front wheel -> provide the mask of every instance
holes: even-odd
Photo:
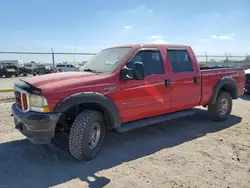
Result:
[[[84,110],[77,116],[71,128],[71,129],[69,137],[69,150],[71,155],[78,160],[87,160],[87,161],[92,159],[97,155],[101,148],[103,144],[104,138],[106,133],[106,129],[105,122],[103,115],[99,112],[94,110]]]
[[[11,78],[12,76],[12,75],[7,73],[5,76],[7,77],[5,78]]]
[[[232,99],[231,95],[227,92],[220,92],[217,99],[215,104],[214,105],[210,104],[208,106],[208,111],[214,121],[223,121],[227,120],[231,113],[232,107]]]

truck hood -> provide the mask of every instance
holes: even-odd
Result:
[[[62,73],[57,73],[49,74],[23,79],[26,82],[42,90],[42,93],[51,92],[56,93],[57,91],[68,90],[72,88],[75,88],[82,87],[87,84],[100,79],[104,77],[101,76],[93,73],[87,72],[60,72]]]

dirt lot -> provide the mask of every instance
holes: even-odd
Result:
[[[250,187],[250,115],[250,96],[246,96],[234,102],[233,113],[229,120],[225,122],[219,123],[212,122],[203,109],[197,115],[144,128],[125,133],[109,133],[104,146],[97,158],[89,162],[80,163],[71,158],[66,151],[58,149],[54,144],[47,146],[34,145],[30,143],[13,128],[13,121],[10,112],[11,103],[6,103],[0,102],[0,187],[37,187],[101,187],[105,186],[118,188],[123,187],[162,187],[166,188],[171,187],[198,187],[245,188]]]

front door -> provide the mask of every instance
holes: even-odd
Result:
[[[201,83],[200,79],[199,72],[196,67],[198,67],[197,65],[195,66],[196,61],[192,58],[190,58],[188,51],[184,49],[167,49],[167,59],[169,62],[171,66],[172,70],[171,79],[170,77],[171,87],[171,93],[172,109],[173,111],[177,111],[186,109],[191,108],[198,105],[201,95]]]
[[[134,62],[143,62],[144,66],[145,76],[144,80],[135,80],[121,81],[119,85],[119,90],[120,100],[118,106],[119,106],[121,118],[122,122],[126,122],[154,116],[165,113],[171,108],[170,101],[169,89],[165,87],[165,80],[167,79],[166,68],[163,62],[163,59],[160,54],[161,54],[159,49],[145,49],[137,52],[132,58],[126,65],[128,68]]]

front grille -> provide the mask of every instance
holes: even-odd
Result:
[[[245,81],[246,83],[250,83],[250,74],[246,74],[246,78]]]
[[[14,92],[16,104],[20,109],[24,109],[22,107],[21,94],[19,91],[16,91]]]

